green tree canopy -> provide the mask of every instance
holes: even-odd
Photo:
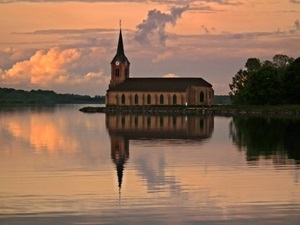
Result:
[[[231,90],[229,94],[232,100],[233,104],[243,104],[266,105],[283,104],[281,103],[290,104],[300,104],[300,58],[294,59],[282,54],[278,54],[273,57],[273,61],[266,60],[262,62],[256,58],[249,58],[246,63],[244,69],[240,69],[232,79],[232,83],[229,86]]]

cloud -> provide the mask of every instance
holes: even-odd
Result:
[[[6,70],[0,70],[0,79],[1,83],[7,86],[18,86],[30,88],[34,87],[41,88],[46,88],[65,87],[70,87],[75,85],[85,87],[93,87],[100,84],[106,86],[108,82],[108,77],[104,76],[103,71],[93,71],[87,72],[90,68],[87,61],[91,60],[92,56],[100,51],[91,49],[90,51],[78,49],[61,49],[57,47],[54,47],[48,50],[39,50],[27,60],[24,60],[16,63],[10,68]]]
[[[289,31],[292,35],[293,34],[299,31],[300,31],[300,23],[298,19],[296,20],[295,20],[292,27]]]
[[[239,2],[234,2],[231,0],[200,0],[200,2],[213,3],[221,5],[240,5],[243,3]]]
[[[74,49],[70,49],[61,51],[56,47],[49,50],[50,51],[41,50],[37,51],[29,60],[18,62],[10,69],[7,70],[3,76],[2,74],[2,80],[5,82],[9,82],[13,81],[13,83],[18,82],[29,82],[32,84],[36,84],[43,85],[49,82],[59,83],[64,82],[67,78],[66,68],[75,62],[80,57],[80,53]]]
[[[186,6],[182,7],[172,7],[169,14],[168,13],[164,13],[156,9],[148,11],[147,19],[143,20],[143,22],[138,25],[137,24],[137,29],[134,37],[136,41],[140,43],[141,44],[150,44],[157,43],[161,45],[165,46],[165,42],[168,37],[165,30],[167,24],[171,24],[172,26],[176,26],[176,21],[180,18],[183,12],[187,10],[190,6]]]
[[[290,0],[290,2],[296,4],[300,4],[300,0]]]
[[[300,30],[300,23],[298,19],[294,22],[295,28],[296,30]]]
[[[168,50],[166,52],[165,50],[162,54],[158,54],[157,57],[152,60],[154,63],[157,63],[165,60],[172,57],[173,53],[172,51]]]
[[[213,27],[210,28],[204,25],[201,26],[201,27],[206,34],[210,34],[211,32],[217,30]]]

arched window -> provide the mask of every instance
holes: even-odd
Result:
[[[160,120],[160,127],[163,127],[164,123],[164,119],[161,115]]]
[[[151,104],[151,96],[152,95],[148,94],[147,99],[147,104]]]
[[[122,94],[121,99],[121,103],[124,104],[125,104],[125,96],[126,95]]]
[[[204,120],[202,117],[199,122],[200,130],[202,131],[204,128]]]
[[[201,91],[200,96],[200,103],[203,103],[204,101],[204,92]]]
[[[138,97],[137,93],[135,96],[135,104],[137,105],[139,100]]]
[[[116,68],[115,71],[115,76],[118,77],[119,77],[120,73],[119,75],[120,71],[119,68]]]
[[[151,123],[151,117],[147,117],[147,126],[150,127]]]
[[[162,93],[160,96],[160,104],[164,104],[164,97]]]
[[[177,97],[174,93],[173,98],[173,104],[177,104]]]
[[[174,115],[173,120],[173,126],[176,127],[177,121],[177,119]]]
[[[125,118],[126,117],[122,116],[121,121],[122,127],[126,126],[125,125]]]

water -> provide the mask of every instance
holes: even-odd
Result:
[[[246,224],[300,224],[300,147],[299,143],[300,125],[300,118],[252,117],[184,117],[123,115],[109,116],[102,114],[85,114],[78,111],[83,105],[62,105],[57,107],[9,108],[1,108],[0,116],[0,224],[66,224]]]

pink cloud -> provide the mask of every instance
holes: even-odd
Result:
[[[66,87],[74,85],[82,86],[89,88],[90,86],[95,87],[95,85],[100,84],[107,86],[109,78],[104,75],[102,71],[85,72],[83,71],[79,72],[79,69],[85,67],[83,62],[92,57],[91,54],[94,51],[86,51],[74,48],[70,49],[61,49],[57,47],[53,47],[48,50],[38,50],[27,60],[25,60],[15,63],[10,69],[4,70],[0,68],[0,81],[7,86],[18,86],[42,88],[52,88],[65,86]]]

